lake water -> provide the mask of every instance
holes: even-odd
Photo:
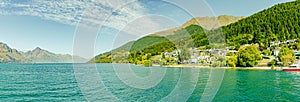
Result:
[[[194,101],[206,100],[217,101],[300,101],[300,73],[292,73],[271,71],[249,70],[238,70],[202,69],[180,68],[164,68],[156,67],[150,68],[124,64],[50,64],[0,64],[0,101],[10,102],[11,101]]]

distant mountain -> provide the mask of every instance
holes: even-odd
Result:
[[[56,54],[42,49],[38,47],[31,51],[24,52],[20,52],[15,49],[10,48],[7,44],[3,43],[0,42],[0,63],[72,63],[73,60],[72,59],[73,56],[66,54]],[[77,61],[84,62],[88,61],[87,60],[83,58],[76,56],[73,57],[77,59]]]
[[[0,62],[7,63],[19,63],[26,62],[30,61],[23,57],[23,56],[20,52],[15,49],[10,48],[7,44],[3,43],[0,42]]]
[[[247,18],[244,16],[236,16],[220,15],[222,16],[214,17],[199,17],[193,18],[182,25],[182,26],[166,30],[154,33],[155,34],[150,34],[150,36],[164,36],[173,35],[174,33],[174,32],[187,27],[191,25],[198,25],[204,28],[205,29],[209,30],[223,26],[225,26],[232,23],[236,22],[244,18]]]
[[[67,54],[57,54],[50,52],[46,50],[41,49],[41,48],[38,47],[34,49],[35,50],[25,52],[24,54],[23,52],[23,56],[27,59],[30,59],[31,62],[36,63],[71,63],[72,61],[72,56]]]

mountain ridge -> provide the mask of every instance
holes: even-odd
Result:
[[[213,17],[207,17],[209,16],[203,17],[196,17],[191,19],[180,26],[178,27],[172,28],[170,29],[157,32],[154,33],[149,35],[150,36],[166,36],[174,34],[174,31],[177,31],[184,28],[188,27],[190,25],[199,25],[205,29],[210,30],[223,26],[236,22],[244,18],[246,18],[246,16],[235,16],[223,15],[219,15],[221,16]]]
[[[226,15],[220,15],[222,16],[212,17],[199,17],[193,18],[190,20],[181,25],[180,27],[172,28],[171,29],[158,32],[151,34],[149,34],[149,35],[134,41],[131,41],[117,48],[112,50],[114,52],[124,50],[131,50],[133,47],[133,50],[139,49],[139,50],[142,48],[136,48],[135,44],[137,44],[139,40],[141,41],[146,39],[143,38],[149,37],[149,36],[157,38],[161,37],[165,37],[171,35],[173,35],[175,31],[178,31],[187,27],[188,27],[188,24],[193,25],[193,24],[198,25],[199,21],[201,18],[212,19],[212,20],[217,18],[222,19],[226,18],[227,19],[234,19],[236,20],[228,21],[230,23],[222,23],[223,25],[227,25],[231,23],[233,23],[246,17],[247,16],[236,16],[238,17]],[[223,20],[223,22],[226,22],[226,20]],[[151,44],[148,46],[150,46],[155,44]],[[208,28],[204,28],[204,27],[202,28],[206,29]],[[201,25],[199,26],[203,27]],[[194,20],[199,20],[197,21]],[[216,22],[215,20],[214,22]],[[165,40],[164,38],[163,40]]]
[[[0,62],[8,63],[12,62],[21,63],[24,61],[29,61],[27,60],[22,60],[23,58],[22,54],[18,51],[15,49],[10,48],[7,44],[0,42]]]
[[[6,43],[0,42],[0,63],[72,63],[73,60],[71,59],[76,58],[76,61],[81,62],[86,62],[87,60],[78,56],[74,56],[67,54],[56,54],[52,52],[45,50],[39,47],[36,47],[35,49],[28,51],[25,52],[16,50],[17,49],[10,48]]]

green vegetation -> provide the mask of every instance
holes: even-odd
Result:
[[[265,50],[264,49],[263,54],[268,56],[272,55],[272,53],[270,49],[269,48]]]
[[[157,44],[168,41],[168,39],[164,37],[154,36],[148,36],[144,37],[138,40],[133,43],[130,49],[130,52],[133,52],[138,50],[142,50],[148,47],[149,46]]]
[[[232,45],[239,46],[237,45],[256,43],[260,45],[261,47],[264,46],[269,46],[271,41],[282,41],[299,38],[300,36],[300,17],[299,19],[300,13],[299,11],[300,5],[299,1],[292,1],[294,2],[282,3],[284,4],[279,4],[270,8],[257,13],[251,16],[241,20],[235,23],[233,23],[227,26],[222,27],[222,30],[225,35],[226,41],[228,45]]]
[[[276,62],[277,61],[273,60],[269,63],[271,64],[271,69],[274,70]]]
[[[283,64],[283,66],[287,66],[293,64],[295,61],[296,60],[294,54],[293,50],[290,50],[290,49],[286,47],[282,47],[279,53],[279,59]]]
[[[191,54],[189,53],[188,48],[195,46],[198,47],[202,46],[206,46],[210,43],[208,43],[208,38],[206,37],[205,30],[201,27],[197,25],[191,25],[182,30],[176,31],[174,35],[170,35],[166,37],[151,36],[147,36],[140,39],[136,41],[128,43],[121,47],[111,52],[104,53],[97,56],[93,59],[89,61],[91,62],[102,63],[123,62],[127,62],[125,61],[120,61],[117,59],[111,59],[116,57],[116,56],[120,57],[120,55],[118,54],[112,54],[112,52],[118,52],[125,51],[121,49],[127,49],[130,45],[131,43],[131,49],[128,49],[129,54],[128,59],[127,59],[129,63],[140,64],[144,64],[149,62],[144,60],[148,60],[152,63],[154,63],[159,64],[156,57],[156,60],[151,60],[151,57],[154,56],[160,55],[164,55],[164,52],[171,52],[178,48],[182,50],[182,52],[179,56],[179,59],[170,58],[162,59],[165,63],[162,64],[173,64],[181,62],[184,60],[188,60],[189,59]],[[145,59],[143,59],[143,56],[149,56]],[[197,42],[195,43],[190,43],[192,42]]]
[[[105,53],[98,55],[89,61],[91,64],[92,62],[99,63],[112,63],[111,52],[106,52],[108,53]]]
[[[152,66],[151,61],[149,60],[144,60],[143,65],[147,67]]]
[[[179,62],[183,62],[185,60],[189,60],[191,58],[191,54],[189,50],[187,48],[183,48],[181,51],[181,52],[178,57],[179,58]]]
[[[237,60],[237,56],[233,55],[235,56],[230,56],[227,61],[227,64],[230,68],[231,67],[235,68],[236,66]]]
[[[237,54],[237,66],[242,67],[252,67],[258,63],[258,61],[262,59],[262,57],[259,51],[257,46],[252,45],[250,46],[241,47],[238,53]]]

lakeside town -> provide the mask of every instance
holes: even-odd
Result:
[[[235,48],[233,47],[227,47],[224,49],[214,49],[200,50],[193,48],[189,49],[191,54],[190,59],[182,61],[184,62],[178,64],[196,64],[200,66],[217,66],[224,67],[222,66],[236,67],[236,65],[233,65],[229,63],[230,58],[236,57],[239,52],[240,48],[245,48],[251,46],[256,46],[256,47],[261,55],[261,59],[257,61],[257,63],[253,66],[243,66],[244,67],[254,67],[254,66],[259,67],[265,67],[272,66],[272,64],[275,66],[287,66],[293,64],[293,63],[298,61],[300,55],[300,51],[298,50],[299,44],[299,40],[295,39],[291,39],[293,40],[281,41],[283,42],[279,41],[270,42],[270,46],[268,47],[259,47],[258,45],[254,44],[245,44],[240,46],[239,50],[235,50]],[[174,50],[176,51],[168,52],[164,52],[164,58],[167,59],[173,59],[170,61],[174,61],[166,64],[177,64],[176,62],[180,61],[179,60],[178,56],[180,55],[181,51],[179,50]],[[279,59],[284,55],[280,55],[280,53],[292,54],[293,58],[283,58]],[[287,52],[289,53],[283,52],[285,51],[280,49],[283,48],[287,48],[293,52],[293,53]],[[225,56],[225,58],[226,62],[222,62],[222,60],[219,56]],[[160,61],[164,61],[163,57],[162,59],[161,57]],[[237,60],[236,58],[232,60]]]

